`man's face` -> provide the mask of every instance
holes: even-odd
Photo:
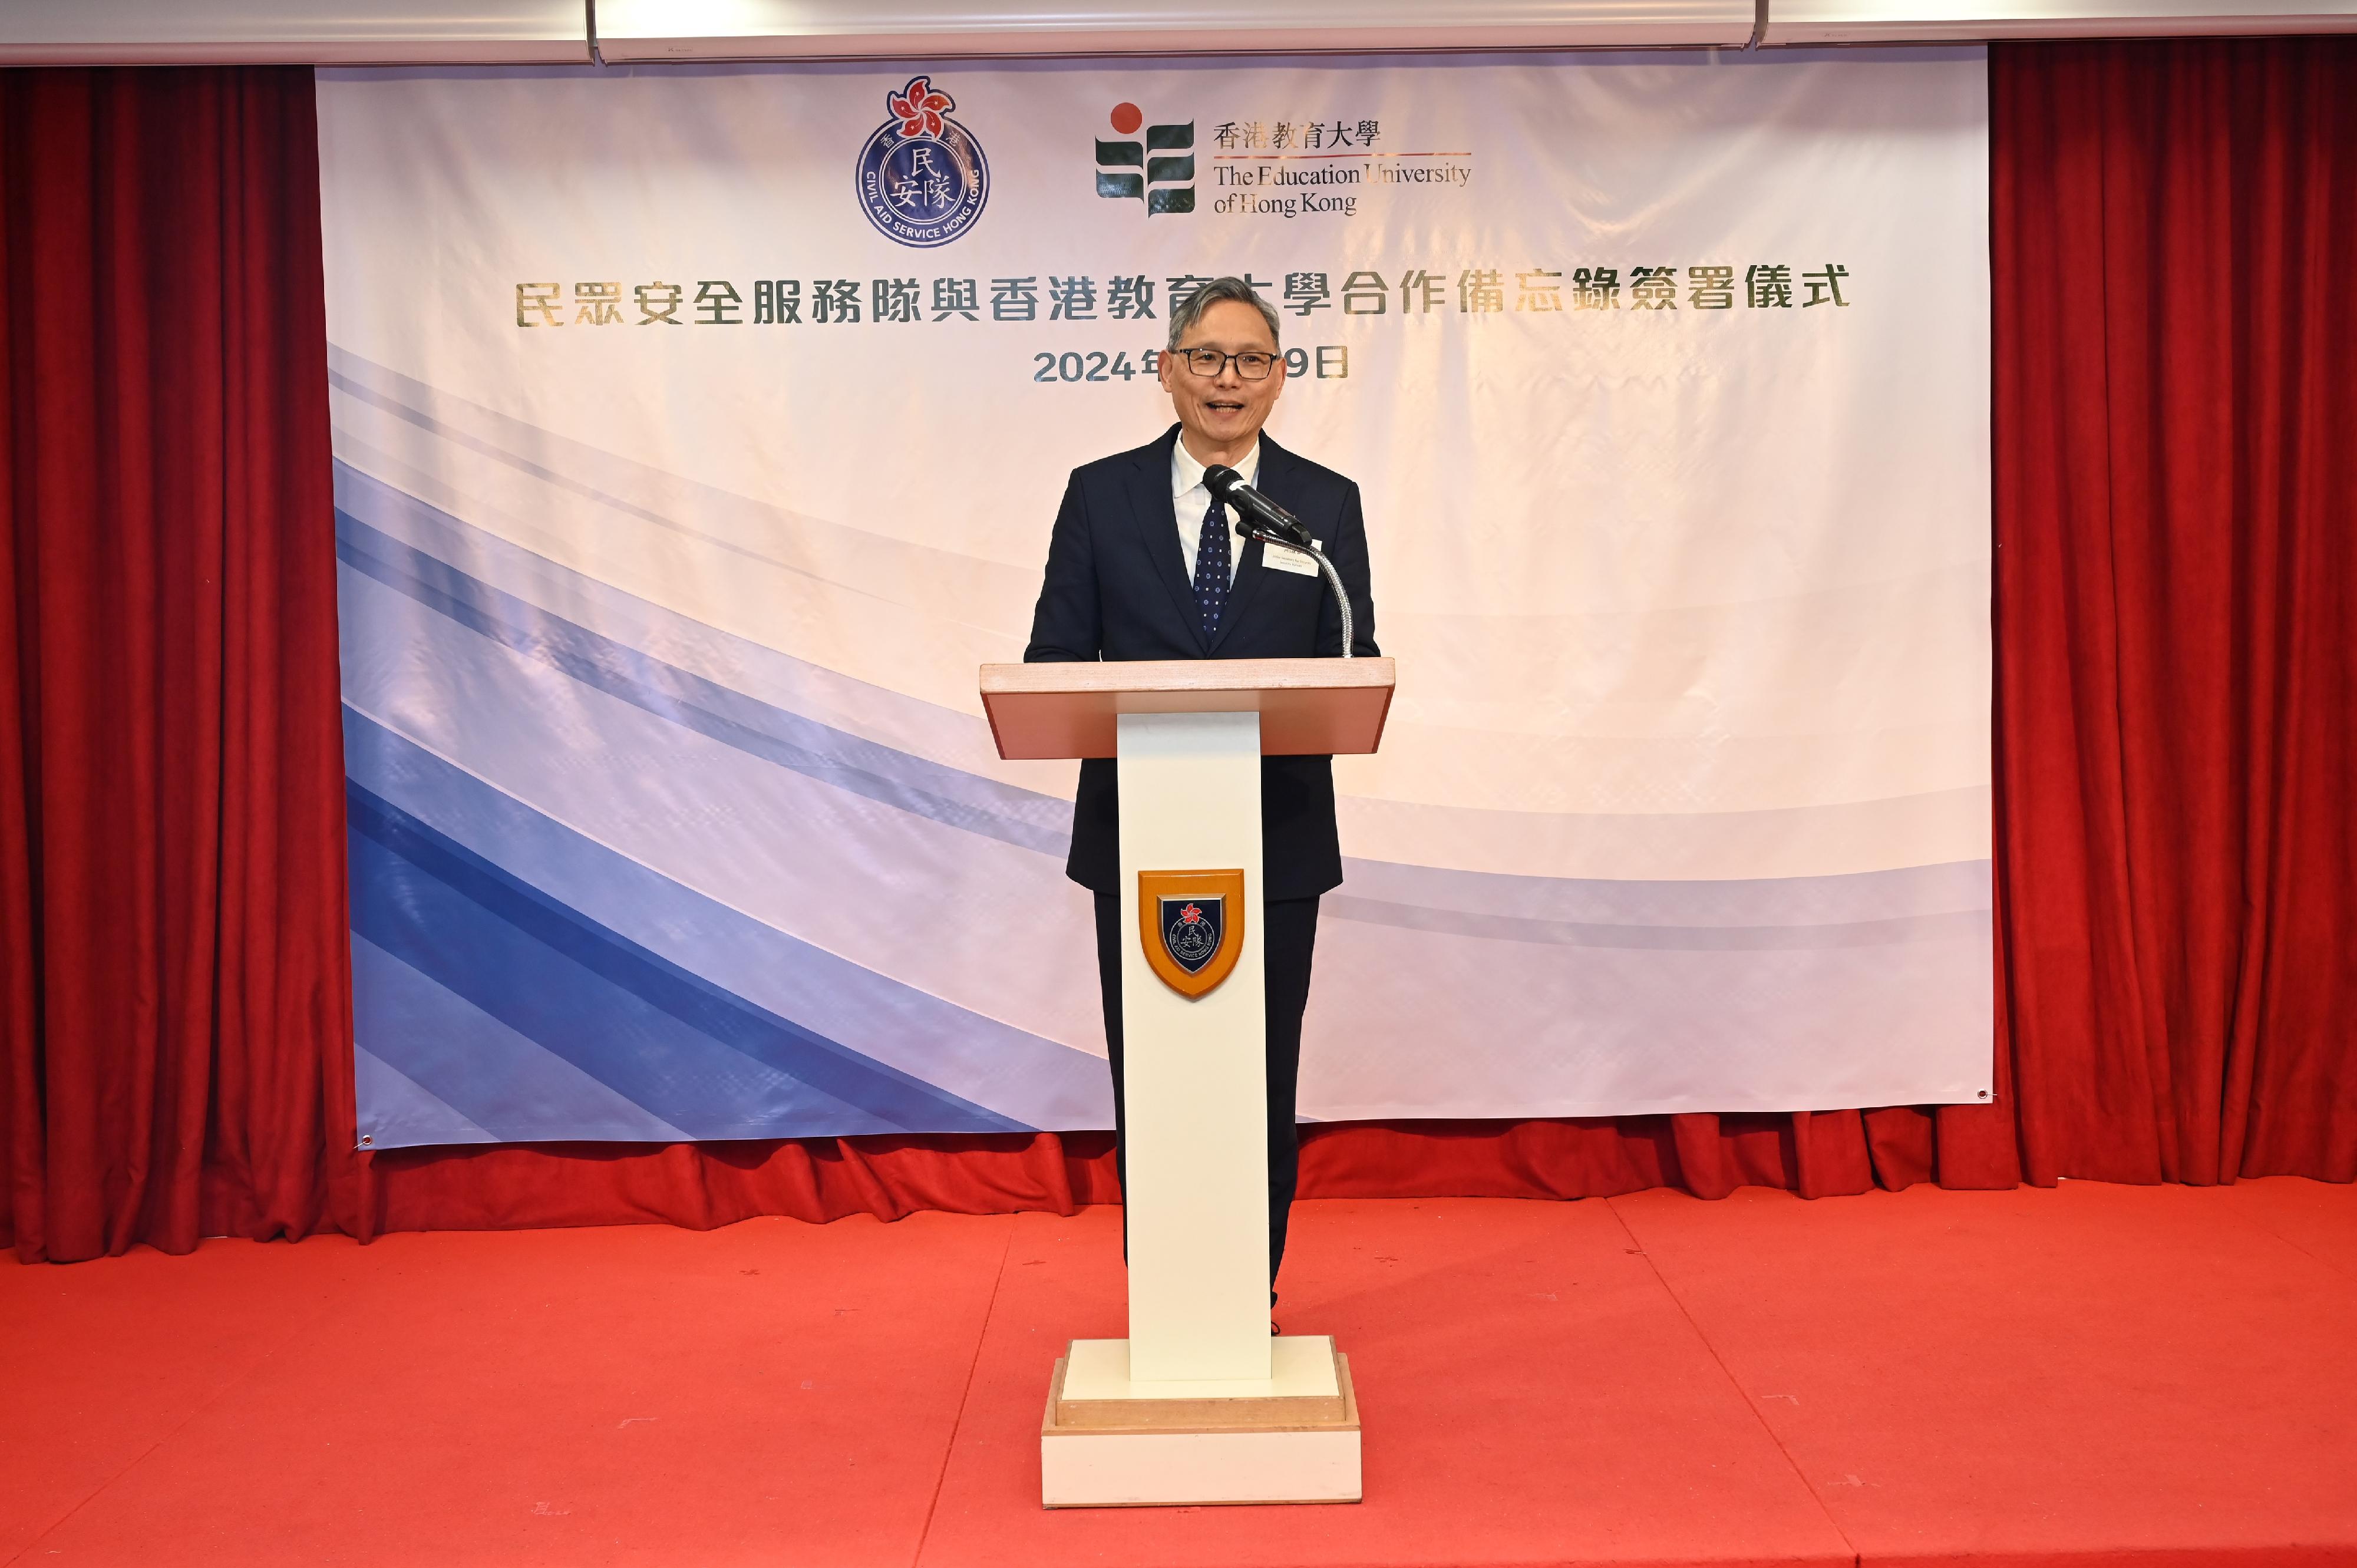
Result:
[[[1159,357],[1158,378],[1193,446],[1230,450],[1249,445],[1264,424],[1284,386],[1286,368],[1275,338],[1258,310],[1243,301],[1222,299],[1211,305],[1184,334],[1178,349]],[[1196,348],[1213,348],[1227,355],[1253,349],[1276,357],[1269,375],[1258,381],[1243,379],[1232,360],[1214,376],[1198,376],[1180,356]]]

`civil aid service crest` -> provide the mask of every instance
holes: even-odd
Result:
[[[888,237],[910,247],[930,248],[948,243],[965,232],[980,217],[988,195],[989,170],[980,144],[966,126],[949,116],[955,101],[924,76],[918,76],[898,91],[886,92],[888,119],[875,130],[861,149],[855,169],[857,199],[873,225]]]
[[[1229,977],[1241,955],[1243,939],[1244,872],[1238,870],[1139,873],[1139,908],[1142,942],[1150,967],[1168,985],[1192,1000],[1209,993]]]

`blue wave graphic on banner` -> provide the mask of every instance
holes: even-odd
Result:
[[[925,1131],[1004,1132],[1022,1125],[866,1058],[722,990],[522,882],[359,784],[348,783],[355,932],[397,960],[694,1137],[730,1137],[784,1121],[845,1133]],[[758,1118],[727,1117],[726,1107],[759,1106]]]
[[[1111,1116],[1102,1061],[877,974],[733,910],[566,827],[348,707],[357,1036],[371,1077],[360,1129],[377,1145],[597,1137],[639,1141],[1085,1125]],[[918,1101],[847,1106],[807,1091],[813,1079],[785,1060],[738,1049],[733,1028],[705,1037],[649,1023],[640,1001],[607,997],[615,1009],[576,1007],[584,984],[597,993],[608,956],[626,972],[647,961],[769,1026],[753,1039],[789,1037],[840,1054],[887,1079],[922,1085]],[[929,1079],[874,1063],[838,1036],[890,1041],[927,1069]],[[796,1021],[743,994],[798,997]],[[553,947],[535,932],[584,932]],[[436,874],[452,865],[470,871],[454,882]],[[495,949],[504,956],[487,969],[479,955]]]
[[[587,686],[756,757],[883,804],[1060,858],[1068,851],[1070,829],[1041,816],[1069,817],[1067,803],[992,784],[973,775],[880,746],[773,706],[633,650],[493,587],[339,510],[337,514],[339,558],[346,564],[491,640]]]
[[[574,1139],[654,1141],[1106,1126],[1111,1101],[1102,1058],[977,1010],[1044,1017],[989,967],[1010,885],[1051,900],[1068,842],[1069,803],[853,732],[856,723],[962,756],[980,721],[809,664],[558,564],[339,461],[337,522],[345,623],[361,1129],[374,1145]],[[1953,954],[1986,947],[1986,861],[1799,878],[1631,882],[1530,876],[1354,859],[1325,911],[1354,932],[1320,961],[1344,993],[1383,991],[1405,965],[1445,994],[1528,994],[1566,1036],[1515,1058],[1534,1080],[1570,1050],[1700,1051],[1734,1019],[1780,1036],[1803,1027],[1792,998],[1823,989],[1859,1000],[1858,1019],[1898,1036],[1987,1001],[1959,991]],[[780,928],[832,900],[860,900],[887,939],[862,950],[907,974],[897,979]],[[721,868],[756,850],[792,875],[801,902],[748,893],[758,916],[698,888],[749,885]],[[893,941],[890,923],[949,897],[985,917],[942,949]],[[1431,1026],[1404,1035],[1361,1030],[1333,1066],[1352,1077]],[[1415,1115],[1419,1106],[1378,1103],[1351,1112]],[[823,845],[832,871],[792,871]]]
[[[372,1146],[580,1138],[652,1140],[1002,1131],[1109,1123],[1110,1099],[1102,1059],[976,1013],[805,942],[570,828],[357,708],[346,708],[361,1130]],[[1054,862],[1065,852],[1069,805],[875,743],[706,679],[510,594],[362,518],[361,510],[470,560],[500,547],[456,518],[339,465],[339,555],[344,566],[347,672],[444,647],[436,670],[457,687],[412,686],[414,698],[489,715],[547,702],[541,682],[519,688],[508,672],[537,666],[563,690],[595,692],[898,820],[936,822]],[[587,757],[525,755],[524,778],[579,774]]]

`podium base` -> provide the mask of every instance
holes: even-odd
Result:
[[[1043,1508],[1356,1502],[1361,1498],[1360,1420],[1347,1362],[1328,1336],[1275,1338],[1271,1379],[1203,1384],[1134,1383],[1127,1377],[1127,1340],[1076,1340],[1055,1364],[1041,1434]]]

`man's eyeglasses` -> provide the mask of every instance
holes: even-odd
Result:
[[[1231,354],[1208,347],[1176,351],[1196,376],[1211,379],[1219,377],[1232,360],[1240,377],[1251,381],[1265,379],[1270,374],[1277,356],[1265,352],[1250,350]]]

